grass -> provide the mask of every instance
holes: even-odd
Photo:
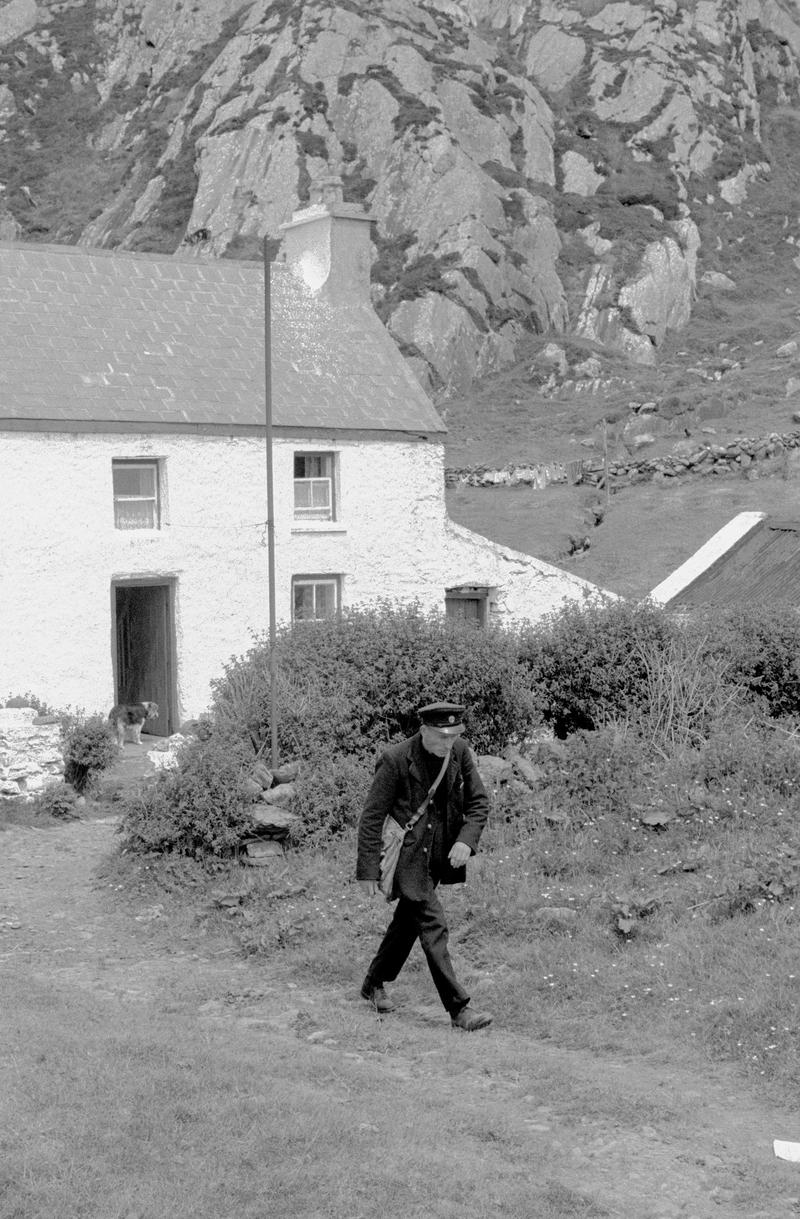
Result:
[[[600,526],[593,526],[590,507],[603,501],[602,489],[555,483],[543,491],[521,486],[488,488],[461,486],[446,490],[447,513],[455,521],[498,542],[557,565],[608,590],[627,597],[642,598],[740,511],[761,511],[789,520],[797,517],[798,481],[774,463],[766,462],[765,476],[755,479],[737,476],[716,479],[686,478],[640,484],[615,491]],[[589,536],[590,548],[576,557],[568,554],[570,535]]]
[[[478,1107],[456,1103],[453,1088],[432,1089],[426,1071],[395,1080],[390,1092],[375,1088],[378,1072],[366,1053],[335,1056],[306,1040],[302,1012],[288,1035],[227,1022],[218,1026],[189,1013],[172,988],[153,1011],[28,976],[17,979],[0,1016],[0,1064],[5,1084],[0,1101],[0,1213],[7,1219],[44,1219],[57,1214],[92,1219],[188,1219],[198,1215],[233,1219],[302,1216],[312,1219],[348,1219],[373,1215],[377,1195],[387,1219],[425,1215],[453,1219],[464,1214],[559,1219],[608,1213],[558,1179],[557,1153],[542,1149],[537,1173],[546,1179],[541,1186],[529,1178],[530,1132],[510,1119],[502,1099],[483,1095]],[[421,1050],[434,1053],[454,1079],[465,1065],[463,1048],[442,1045],[440,1034],[423,1034]],[[545,1088],[550,1072],[546,1065],[530,1064],[523,1086]],[[353,1024],[374,1028],[373,1040],[382,1041],[381,1025],[362,1013]],[[580,1086],[566,1101],[579,1108]],[[376,1057],[388,1051],[385,1037]]]
[[[28,801],[21,799],[13,798],[0,800],[0,833],[14,826],[23,826],[39,829],[53,829],[64,824],[63,819],[52,816],[42,805],[38,800]]]
[[[442,892],[452,918],[454,954],[478,1005],[495,1009],[501,1027],[523,1038],[541,1038],[578,1049],[680,1059],[689,1046],[700,1059],[729,1062],[761,1084],[773,1098],[788,1104],[800,1085],[800,1034],[793,1014],[800,999],[800,971],[795,960],[800,904],[800,835],[789,798],[746,797],[722,781],[711,788],[705,807],[692,806],[676,791],[673,814],[660,829],[643,826],[636,808],[550,823],[538,812],[522,814],[501,802],[487,832],[484,849],[471,866],[469,887]],[[352,883],[355,842],[351,830],[323,850],[289,852],[277,876],[250,870],[201,882],[193,902],[212,884],[234,886],[239,904],[203,916],[216,935],[228,928],[249,958],[279,965],[300,984],[342,987],[354,994],[387,919],[385,904],[363,898]],[[437,1004],[421,955],[416,956],[396,987],[408,1004]],[[536,912],[552,906],[574,909],[578,917],[571,935],[540,930]],[[160,886],[165,864],[151,861],[147,885]],[[123,876],[143,875],[141,863],[122,859]],[[342,1044],[358,1050],[363,1032],[355,1028]],[[172,888],[177,905],[186,900],[186,886]]]

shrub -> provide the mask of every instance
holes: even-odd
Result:
[[[706,663],[724,663],[727,668],[727,679],[741,688],[754,700],[762,700],[773,717],[794,716],[800,714],[800,615],[786,606],[756,605],[713,611],[699,620],[698,629],[705,631],[708,641],[705,651]]]
[[[574,826],[596,821],[604,816],[628,814],[643,792],[651,767],[645,742],[625,724],[611,724],[594,731],[576,731],[561,749],[539,748],[537,759],[544,767],[544,778],[540,789],[544,812],[554,814],[554,820],[566,819]]]
[[[33,708],[40,715],[53,715],[57,713],[44,701],[29,692],[22,695],[16,695],[7,697],[5,704],[5,708]]]
[[[66,784],[59,783],[47,787],[35,795],[32,805],[35,815],[60,820],[69,820],[78,818],[77,805],[78,795],[74,788]]]
[[[279,630],[276,640],[276,696],[279,718],[279,746],[283,756],[328,757],[347,755],[366,761],[380,744],[409,735],[417,726],[416,708],[441,697],[468,706],[467,734],[477,752],[499,752],[510,742],[522,739],[537,720],[536,710],[517,660],[517,637],[501,630],[481,630],[414,605],[398,606],[385,601],[379,608],[350,608],[338,619],[299,623]],[[221,678],[213,684],[213,714],[218,731],[234,740],[250,739],[256,750],[270,739],[269,641],[260,638],[246,656],[232,659]]]
[[[63,745],[65,769],[65,779],[80,793],[85,791],[99,774],[113,764],[119,756],[117,742],[107,721],[98,715],[83,719],[79,719],[66,726],[63,737]]]
[[[346,756],[329,759],[316,758],[312,766],[306,767],[296,782],[297,793],[291,809],[302,817],[302,828],[293,834],[293,841],[297,844],[307,845],[321,843],[340,833],[346,828],[357,824],[366,794],[372,778],[372,767],[361,761]]]
[[[665,612],[651,605],[633,605],[621,602],[573,602],[534,626],[523,629],[520,636],[520,660],[528,675],[534,699],[543,717],[562,739],[577,728],[592,728],[614,720],[634,719],[649,705],[650,677],[654,656],[673,639],[678,629]]]
[[[800,789],[800,751],[795,733],[784,732],[753,715],[746,716],[740,711],[738,715],[728,716],[716,725],[696,755],[692,769],[695,781],[712,789],[724,789],[734,798],[744,800],[769,796],[796,800]]]
[[[122,807],[121,832],[129,849],[140,852],[173,853],[196,857],[230,854],[250,825],[243,785],[245,773],[244,751],[231,742],[213,737],[205,741],[190,741],[180,749],[177,770],[164,773],[158,783],[125,798]]]

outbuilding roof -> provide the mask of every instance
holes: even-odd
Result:
[[[705,605],[721,606],[762,603],[800,607],[800,520],[786,520],[755,513],[743,513],[717,534],[685,566],[685,577],[681,578],[683,567],[654,591],[654,599],[665,605],[693,608]],[[705,551],[708,556],[706,563],[700,561]]]
[[[0,426],[67,424],[260,426],[265,422],[264,275],[261,263],[16,243],[0,243]],[[271,308],[273,419],[276,428],[386,430],[428,435],[445,432],[444,424],[366,299],[332,299],[325,291],[311,291],[287,264],[271,265]]]

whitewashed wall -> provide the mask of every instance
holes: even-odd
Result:
[[[178,719],[195,716],[208,705],[209,683],[230,656],[247,650],[253,633],[268,626],[265,466],[264,443],[257,438],[43,433],[5,433],[2,438],[0,606],[0,697],[29,691],[51,704],[105,712],[113,701],[111,581],[169,576],[176,581]],[[508,551],[450,523],[445,514],[442,444],[410,441],[304,440],[276,440],[274,452],[277,614],[282,622],[291,617],[291,576],[302,573],[341,575],[344,604],[370,603],[387,596],[442,608],[445,587],[465,583],[498,585],[500,616],[535,618],[569,596],[581,596],[585,583],[517,552]],[[116,530],[113,511],[112,458],[158,458],[164,462],[165,501],[160,531]],[[338,453],[340,509],[336,522],[298,524],[293,515],[293,454],[299,450]]]

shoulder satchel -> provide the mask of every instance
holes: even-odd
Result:
[[[380,871],[379,888],[388,902],[395,900],[394,889],[395,873],[400,853],[405,837],[413,828],[426,811],[447,769],[451,756],[449,751],[443,761],[442,766],[420,807],[403,827],[391,815],[387,815],[382,828],[381,841]]]

